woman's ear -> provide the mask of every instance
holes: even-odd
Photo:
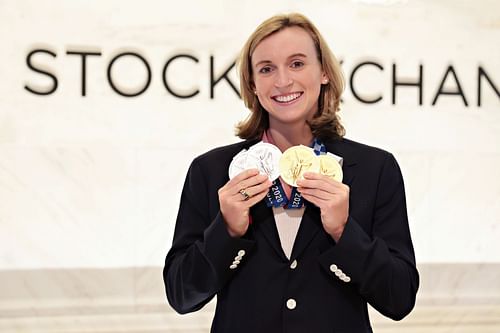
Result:
[[[250,85],[250,87],[251,91],[255,94],[253,95],[257,95],[257,90],[255,86],[254,82],[251,82]]]
[[[326,72],[325,74],[323,71],[322,76],[321,84],[325,85],[328,84],[329,80],[328,75],[327,77]]]

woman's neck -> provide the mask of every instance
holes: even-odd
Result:
[[[270,127],[268,130],[276,146],[283,152],[287,149],[293,146],[300,145],[304,145],[309,146],[312,142],[314,138],[309,126],[306,123],[302,126],[294,128],[288,125],[286,128],[282,128]]]

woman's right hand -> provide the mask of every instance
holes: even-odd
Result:
[[[267,175],[259,173],[258,169],[249,169],[242,172],[227,182],[223,187],[218,190],[220,209],[223,218],[226,224],[229,234],[233,237],[242,237],[246,232],[249,225],[249,212],[250,208],[265,197],[272,183],[269,179]]]

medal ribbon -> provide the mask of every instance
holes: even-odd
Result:
[[[287,198],[286,194],[280,181],[278,177],[272,184],[269,191],[266,196],[266,203],[267,207],[284,207],[288,209],[297,209],[301,208],[306,204],[300,193],[296,187],[292,187],[290,198]],[[313,150],[316,155],[327,154],[326,147],[318,138],[315,138],[312,145]]]

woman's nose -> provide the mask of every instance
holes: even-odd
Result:
[[[281,88],[289,86],[293,83],[293,81],[289,74],[286,70],[281,69],[276,73],[278,74],[276,78],[275,85],[277,88]]]

